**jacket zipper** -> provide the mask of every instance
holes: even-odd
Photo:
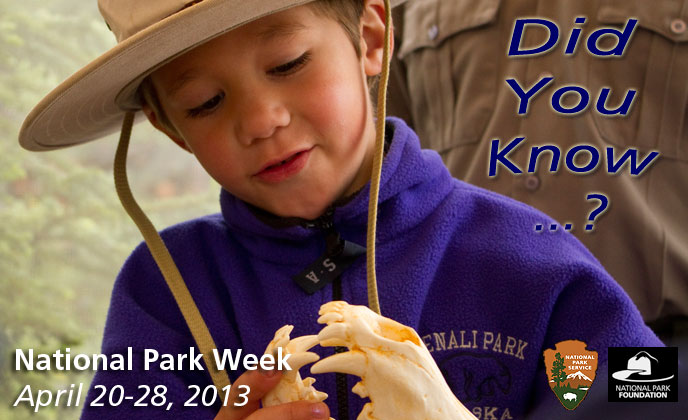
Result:
[[[347,375],[342,373],[336,373],[336,390],[338,406],[338,419],[343,420],[349,420],[348,399],[348,392]],[[341,276],[339,276],[333,281],[332,288],[332,300],[342,300],[342,295]],[[335,353],[342,353],[348,350],[346,347],[335,347]]]
[[[339,241],[339,235],[334,228],[334,207],[329,207],[323,214],[316,219],[302,223],[303,227],[311,229],[319,229],[326,232],[326,238],[328,250],[332,247],[337,245]],[[337,412],[339,420],[349,420],[347,375],[342,373],[336,373],[336,386]],[[341,276],[337,276],[332,283],[332,300],[342,300],[342,291]],[[348,350],[346,347],[335,347],[334,353],[342,353]]]

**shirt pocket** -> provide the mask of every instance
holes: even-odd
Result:
[[[612,58],[590,57],[589,78],[592,87],[609,87],[613,90],[608,101],[608,108],[612,109],[619,105],[629,89],[637,90],[635,101],[627,116],[607,117],[593,111],[593,118],[602,140],[624,147],[634,147],[644,151],[657,150],[665,157],[688,161],[688,0],[679,1],[673,0],[601,0],[597,15],[598,22],[605,26],[623,27],[630,17],[638,20],[637,26],[626,48],[623,58]],[[599,43],[601,49],[608,49],[615,40],[610,37],[603,37]]]
[[[433,0],[417,0],[406,4],[402,40],[397,57],[406,65],[408,91],[411,99],[411,110],[414,126],[425,146],[429,146],[441,152],[459,145],[477,142],[481,138],[494,108],[498,83],[498,57],[504,54],[499,49],[499,31],[488,24],[495,22],[501,0],[455,0],[451,1]]]

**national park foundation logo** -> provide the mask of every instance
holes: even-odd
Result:
[[[678,402],[678,347],[609,347],[609,382],[608,397],[610,402]]]
[[[547,375],[550,387],[561,403],[567,410],[573,410],[582,402],[595,378],[598,361],[598,352],[586,350],[587,344],[581,341],[573,340],[568,340],[557,343],[554,349],[548,349],[544,351],[544,357]]]

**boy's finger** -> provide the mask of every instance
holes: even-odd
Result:
[[[215,420],[226,420],[243,419],[253,412],[260,408],[260,401],[263,396],[277,385],[281,377],[281,373],[276,370],[262,371],[257,370],[246,372],[239,377],[232,385],[226,402],[226,406],[221,409]]]
[[[246,420],[273,420],[277,419],[284,420],[325,420],[329,419],[329,407],[323,402],[315,403],[304,401],[295,402],[268,407],[253,412]]]

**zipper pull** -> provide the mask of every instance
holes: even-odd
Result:
[[[304,221],[301,225],[306,228],[311,229],[317,228],[323,230],[330,230],[334,228],[334,208],[330,206],[322,215],[315,219],[310,221]]]
[[[326,248],[325,253],[300,273],[292,278],[307,294],[312,294],[326,286],[337,278],[362,255],[365,255],[365,248],[352,242],[342,239],[340,234],[331,227],[326,235]]]

